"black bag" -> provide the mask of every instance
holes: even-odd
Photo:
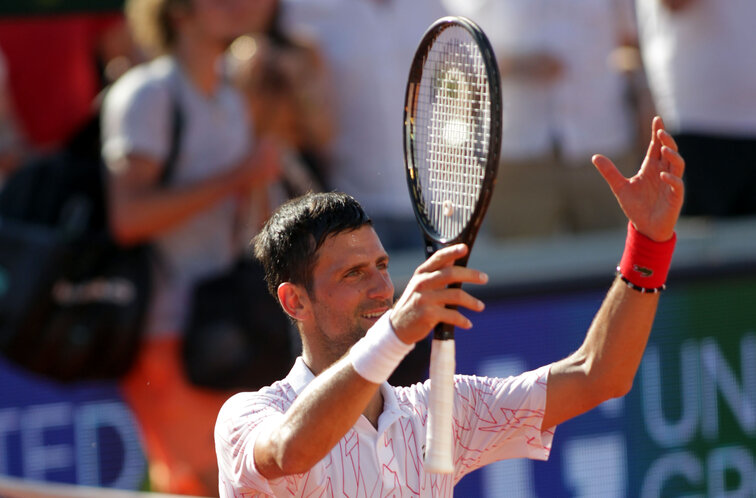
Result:
[[[149,251],[143,246],[124,251],[105,238],[85,237],[70,238],[57,230],[46,227],[3,220],[0,224],[0,265],[5,271],[0,297],[0,349],[7,358],[23,368],[63,382],[90,379],[115,378],[125,373],[131,365],[139,346],[143,321],[148,303],[151,278]]]
[[[99,115],[95,117],[61,152],[34,160],[12,175],[0,191],[0,352],[18,366],[59,381],[118,378],[128,371],[139,349],[151,288],[151,272],[154,256],[149,245],[124,248],[115,244],[108,231],[103,177],[104,167],[100,156]],[[179,108],[175,104],[171,149],[161,181],[168,181],[178,153],[182,121]]]
[[[293,346],[299,342],[291,338],[295,333],[292,325],[278,304],[268,292],[264,279],[264,271],[260,263],[254,258],[245,256],[225,273],[205,279],[195,285],[190,312],[185,329],[183,355],[186,372],[191,382],[202,387],[227,390],[236,389],[255,390],[282,378],[288,373],[298,352]]]
[[[196,285],[193,292],[192,303],[185,330],[183,357],[187,376],[192,383],[201,387],[225,390],[256,390],[285,377],[301,350],[298,333],[276,301],[267,291],[262,264],[250,256],[245,256],[225,273],[207,278]],[[430,340],[417,342],[416,346],[391,375],[389,382],[396,386],[408,386],[427,379],[430,355]]]

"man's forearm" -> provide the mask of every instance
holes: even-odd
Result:
[[[260,434],[255,444],[254,453],[255,462],[261,474],[269,479],[307,471],[330,451],[355,423],[377,391],[379,386],[366,380],[355,371],[347,355],[316,377],[288,410],[278,426],[265,434]]]
[[[643,294],[629,288],[621,279],[617,277],[590,326],[583,344],[576,352],[552,365],[549,376],[547,395],[547,406],[542,429],[549,429],[563,422],[586,412],[608,399],[625,395],[631,387],[649,337],[659,298],[657,294]]]
[[[630,288],[617,277],[589,329],[585,341],[581,348],[590,359],[592,365],[589,374],[596,377],[598,385],[605,387],[605,391],[613,397],[624,395],[631,387],[646,346],[658,305],[659,294],[644,294]]]

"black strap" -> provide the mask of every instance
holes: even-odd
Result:
[[[180,151],[182,134],[184,125],[184,117],[180,107],[178,96],[173,96],[171,100],[171,118],[172,120],[170,148],[164,164],[162,174],[160,180],[160,185],[167,185],[173,176]]]

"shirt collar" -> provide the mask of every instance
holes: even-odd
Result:
[[[297,357],[294,365],[285,379],[296,393],[298,397],[307,385],[315,378],[315,376],[306,364],[301,356]]]
[[[296,393],[298,397],[310,382],[314,380],[315,376],[306,364],[300,355],[296,360],[294,365],[285,379]],[[384,404],[383,411],[381,416],[392,414],[390,418],[394,420],[401,416],[407,416],[400,406],[395,391],[387,381],[380,385],[380,390],[384,400]]]

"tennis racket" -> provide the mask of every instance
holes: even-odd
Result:
[[[411,65],[406,92],[404,123],[404,148],[407,182],[416,217],[424,236],[426,258],[442,247],[463,242],[472,247],[489,203],[497,172],[501,137],[501,97],[498,67],[490,44],[481,29],[470,20],[459,17],[443,17],[430,26],[420,43]],[[453,378],[455,367],[454,326],[443,323],[435,327],[431,350],[429,408],[425,463],[425,470],[434,473],[451,473],[453,469],[453,442],[452,409],[454,390]],[[467,256],[456,261],[457,265],[466,266],[470,251]]]

